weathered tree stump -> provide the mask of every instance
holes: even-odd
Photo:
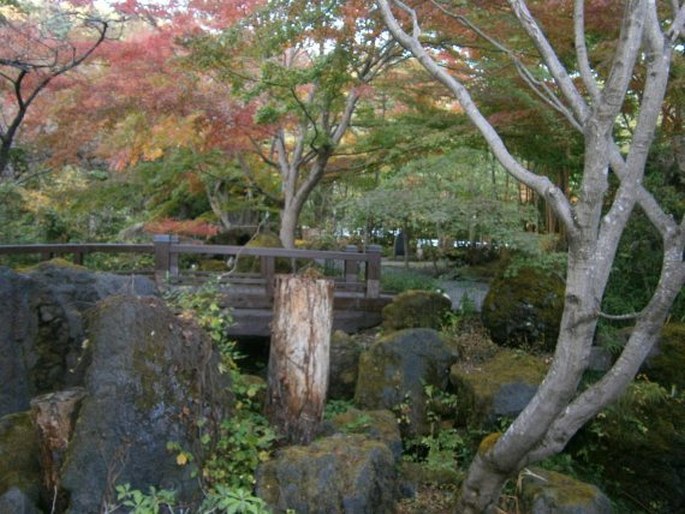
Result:
[[[46,498],[52,505],[52,512],[62,512],[66,505],[61,505],[67,501],[61,493],[59,475],[67,448],[73,432],[74,424],[79,405],[86,393],[84,389],[78,387],[36,397],[30,401],[32,419],[38,430],[41,459],[41,465]]]
[[[279,275],[275,279],[274,311],[268,370],[268,383],[266,407],[266,416],[290,443],[307,444],[315,437],[321,423],[328,385],[330,340],[332,327],[333,313],[334,285],[332,280],[305,276]]]

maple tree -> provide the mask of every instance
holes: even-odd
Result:
[[[280,238],[285,247],[293,247],[300,214],[308,197],[323,177],[329,163],[349,132],[355,112],[364,95],[369,92],[371,82],[393,63],[397,57],[396,46],[363,2],[335,0],[316,2],[273,0],[218,35],[206,33],[189,41],[194,64],[225,79],[247,105],[255,105],[255,119],[269,137],[251,137],[252,151],[259,160],[252,159],[244,169],[248,178],[264,168],[276,171],[280,178],[280,191],[273,198],[280,206]]]
[[[662,105],[667,89],[675,47],[681,44],[685,21],[685,4],[673,1],[667,7],[643,0],[623,2],[553,2],[554,10],[545,9],[547,3],[518,0],[492,3],[497,10],[494,25],[506,18],[514,31],[487,31],[469,22],[470,4],[450,4],[437,1],[415,4],[389,0],[376,0],[393,35],[459,103],[507,171],[546,200],[564,226],[568,247],[567,274],[564,309],[554,357],[547,375],[533,399],[503,434],[493,434],[483,441],[464,481],[457,511],[471,513],[496,512],[498,499],[505,481],[526,466],[558,452],[583,425],[625,390],[658,338],[670,308],[685,282],[685,219],[678,221],[659,203],[643,182],[649,150],[662,117]],[[484,115],[449,56],[434,52],[423,37],[420,19],[439,36],[442,32],[436,20],[455,21],[507,55],[521,78],[542,101],[555,110],[583,140],[582,172],[577,193],[572,199],[546,176],[534,173],[504,141],[494,126]],[[602,300],[622,234],[634,210],[642,210],[661,237],[662,253],[660,276],[649,299],[639,312],[613,315],[602,312]],[[633,320],[632,332],[615,364],[601,379],[581,391],[578,386],[588,361],[598,321],[603,317]],[[468,45],[457,49],[464,67],[488,71],[477,53]],[[597,20],[608,21],[610,29],[589,37]],[[568,26],[565,31],[547,31],[545,22]],[[625,131],[623,113],[627,113],[632,127]],[[508,39],[499,41],[488,34],[497,34]],[[610,177],[619,185],[610,189]],[[598,13],[590,18],[588,10]]]
[[[111,32],[113,22],[102,16],[92,9],[91,1],[68,2],[49,2],[39,6],[17,2],[5,3],[0,14],[0,33],[3,43],[0,53],[0,93],[2,100],[2,118],[0,122],[0,180],[9,180],[19,178],[25,171],[20,162],[13,159],[13,146],[29,109],[43,91],[66,73],[82,65],[105,40]]]
[[[51,163],[86,162],[122,173],[128,170],[141,174],[156,185],[157,190],[151,197],[149,205],[152,218],[183,217],[190,213],[182,206],[193,197],[205,195],[207,205],[224,229],[230,229],[250,218],[254,209],[264,209],[260,202],[253,200],[252,190],[271,187],[271,176],[257,176],[249,183],[235,179],[243,158],[238,159],[258,130],[252,120],[253,106],[243,106],[234,101],[226,84],[187,66],[187,52],[182,43],[188,36],[208,30],[207,20],[224,23],[230,5],[225,3],[203,4],[195,10],[180,9],[176,2],[148,5],[136,2],[124,2],[116,5],[119,15],[126,17],[127,23],[121,38],[106,45],[99,53],[100,67],[89,71],[87,84],[77,84],[60,92],[42,106],[44,117],[72,135],[67,142],[60,142],[57,132],[44,130],[34,117],[34,139],[51,150]]]

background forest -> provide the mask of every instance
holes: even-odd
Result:
[[[348,243],[383,243],[390,253],[394,239],[402,231],[412,254],[423,244],[426,258],[441,256],[460,244],[486,243],[546,262],[545,252],[564,250],[564,233],[551,210],[535,192],[506,175],[456,103],[392,42],[374,10],[354,2],[170,2],[158,3],[22,2],[2,1],[2,89],[0,240],[5,243],[49,242],[148,241],[153,233],[174,233],[199,240],[245,242],[260,229],[278,233],[284,246],[341,247]],[[526,87],[506,54],[478,40],[478,34],[456,23],[442,28],[453,38],[462,37],[468,43],[456,48],[449,40],[432,42],[471,88],[472,94],[508,146],[537,172],[548,176],[572,198],[582,170],[582,141],[556,112]],[[676,55],[661,123],[645,175],[650,189],[678,220],[683,214],[682,56]],[[659,239],[637,210],[623,239],[608,300],[617,312],[634,312],[645,299],[657,260]],[[496,6],[474,12],[472,19],[503,38],[516,32]],[[563,25],[555,8],[545,9],[542,3],[536,12],[554,40],[564,43]],[[604,32],[616,20],[598,9],[590,32]],[[628,139],[631,131],[631,103],[624,105],[621,127]],[[597,58],[607,51],[598,41]]]
[[[184,240],[223,244],[245,244],[260,234],[274,234],[285,248],[343,249],[347,245],[382,244],[385,257],[433,263],[422,267],[443,280],[478,272],[479,278],[513,277],[524,267],[564,278],[567,247],[566,228],[550,205],[534,189],[514,179],[496,159],[484,137],[471,125],[463,107],[391,36],[375,3],[352,0],[269,0],[69,1],[0,0],[0,99],[0,244],[71,242],[149,242],[154,234],[177,234]],[[583,134],[568,123],[558,108],[528,86],[553,88],[549,70],[536,62],[505,2],[435,2],[421,6],[426,28],[421,41],[450,73],[458,77],[511,153],[531,171],[546,178],[574,203],[582,194],[585,152]],[[618,315],[598,321],[598,337],[610,351],[617,350],[630,320],[620,315],[640,312],[651,298],[659,280],[664,249],[661,237],[641,208],[634,209],[621,238],[600,310]],[[685,63],[681,38],[672,58],[668,84],[642,182],[668,216],[680,221],[685,214],[685,136],[683,124]],[[619,32],[622,2],[586,1],[586,43],[597,73],[608,73]],[[573,16],[573,2],[530,1],[528,5],[570,70],[578,65],[568,22]],[[649,393],[660,409],[672,402],[682,410],[681,390],[655,392],[648,386],[635,392],[635,410],[610,418],[617,426],[594,424],[584,436],[599,441],[623,422],[641,424],[649,415]],[[648,67],[637,65],[611,135],[621,149],[631,148]],[[579,464],[560,458],[552,465],[598,480],[607,480],[582,450],[582,441],[574,450]],[[141,264],[130,257],[88,256],[88,265],[102,269],[133,269]],[[681,291],[670,310],[668,321],[685,323],[685,297]],[[605,211],[622,182],[610,174]],[[18,264],[18,257],[0,256],[0,264]]]

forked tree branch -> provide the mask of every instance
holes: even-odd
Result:
[[[421,32],[415,11],[402,2],[398,1],[393,2],[408,14],[412,21],[412,34],[410,35],[402,28],[393,13],[388,0],[377,0],[378,4],[386,24],[395,38],[401,45],[415,56],[430,74],[449,89],[459,102],[467,115],[484,137],[493,153],[513,177],[535,190],[539,195],[547,200],[566,228],[570,237],[574,237],[577,231],[570,203],[561,190],[546,177],[533,173],[521,165],[517,159],[509,152],[500,136],[480,111],[466,88],[457,78],[450,74],[435,61],[428,53],[419,40]]]

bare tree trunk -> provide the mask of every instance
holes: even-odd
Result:
[[[396,39],[420,61],[424,68],[449,89],[486,140],[500,163],[530,192],[544,198],[552,208],[568,242],[568,264],[564,310],[552,366],[537,393],[504,434],[485,439],[469,469],[456,511],[472,514],[498,512],[497,501],[506,479],[530,464],[560,452],[578,430],[626,389],[656,341],[673,302],[685,283],[685,218],[677,222],[643,185],[646,161],[659,119],[668,82],[672,53],[685,29],[685,4],[672,2],[672,21],[660,19],[655,3],[644,0],[628,0],[624,6],[623,18],[610,72],[600,83],[588,57],[584,23],[585,12],[583,0],[574,2],[573,28],[575,35],[577,67],[569,71],[556,54],[523,0],[508,0],[513,15],[535,45],[556,86],[555,97],[548,88],[539,89],[535,79],[511,51],[476,27],[466,18],[445,9],[446,13],[511,55],[526,82],[584,136],[585,145],[582,181],[575,198],[568,198],[565,184],[555,185],[546,177],[529,171],[510,151],[479,109],[461,80],[438,64],[422,44],[417,12],[401,1],[376,0],[387,25]],[[635,206],[639,206],[662,236],[663,247],[661,276],[649,302],[640,312],[610,315],[601,312],[601,304],[620,238]],[[599,317],[635,320],[633,331],[616,363],[600,380],[581,391],[577,390],[587,362]],[[633,81],[633,70],[637,62],[646,68],[640,106],[627,155],[622,155],[618,142],[612,139],[618,115]],[[393,14],[393,7],[407,15],[410,22],[403,26]],[[609,191],[608,178],[610,171],[621,184],[615,191]],[[579,90],[573,77],[579,73],[586,91]]]
[[[284,248],[294,248],[299,217],[301,210],[298,206],[291,204],[286,204],[282,210],[281,208],[281,221],[279,233],[279,238]]]
[[[266,407],[266,415],[290,443],[308,444],[317,433],[323,416],[323,410],[328,387],[330,342],[332,323],[334,285],[332,280],[304,276],[278,275],[276,279],[274,302],[274,314],[268,371],[268,385]]]
[[[81,387],[48,394],[34,398],[31,402],[31,416],[39,434],[39,441],[41,456],[41,466],[43,474],[43,484],[48,502],[52,505],[51,512],[63,512],[67,505],[67,499],[60,490],[59,474],[68,445],[72,435],[76,415],[81,401],[85,395],[85,391]]]

